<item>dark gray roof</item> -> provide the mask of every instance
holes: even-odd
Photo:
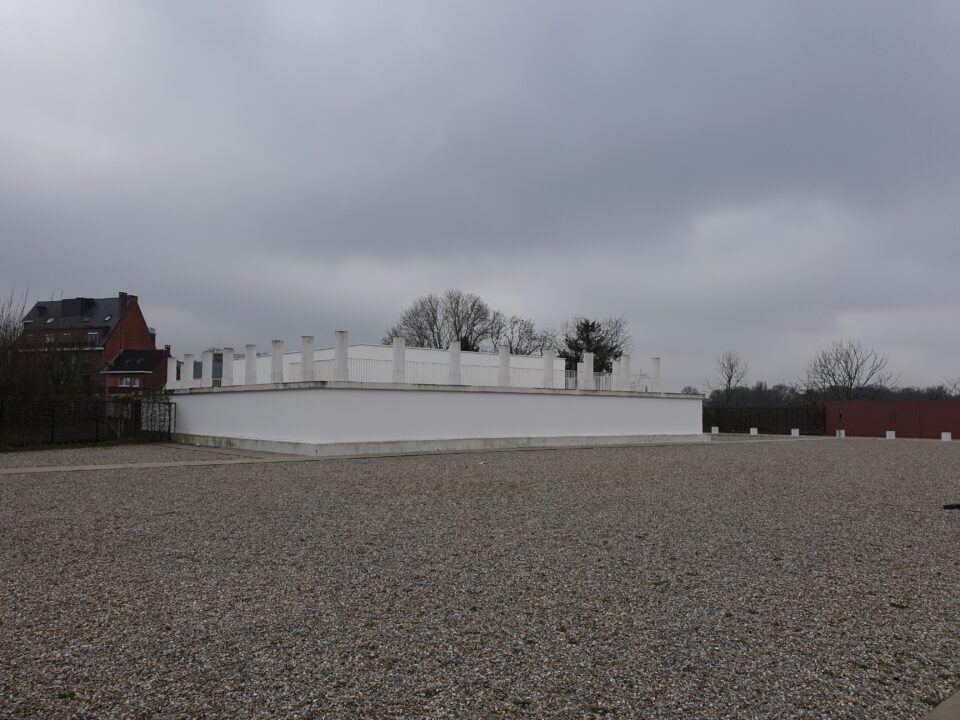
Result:
[[[120,297],[94,299],[90,298],[75,298],[37,302],[24,319],[24,326],[26,330],[59,329],[103,329],[105,338],[115,328],[120,316]]]
[[[122,372],[153,371],[165,360],[166,354],[164,350],[133,350],[127,349],[122,351],[105,367],[105,372]]]

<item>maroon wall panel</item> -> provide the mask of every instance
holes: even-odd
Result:
[[[884,437],[887,430],[895,431],[897,437],[916,438],[940,438],[942,432],[952,432],[954,439],[960,439],[960,401],[827,401],[826,406],[826,434],[834,435],[837,429],[844,429],[847,436]]]

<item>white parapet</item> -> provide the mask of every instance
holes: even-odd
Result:
[[[661,392],[660,382],[661,380],[661,357],[651,357],[652,371],[652,392]]]
[[[334,380],[344,382],[349,381],[349,363],[348,359],[349,353],[349,348],[348,331],[344,330],[339,330],[335,332],[336,338],[335,351]]]
[[[405,338],[401,337],[394,337],[392,340],[392,382],[398,384],[402,384],[406,382],[406,351]]]
[[[208,350],[201,353],[201,387],[213,387],[213,360],[214,354],[212,350]]]
[[[222,360],[221,387],[231,387],[234,383],[233,377],[234,365],[234,348],[225,346],[222,350]]]
[[[554,388],[554,368],[555,352],[551,347],[543,350],[543,387],[548,388]]]
[[[448,376],[447,380],[449,385],[458,385],[462,384],[461,367],[461,345],[459,339],[450,343],[449,348]]]
[[[257,344],[246,344],[245,349],[244,376],[244,385],[253,385],[257,384],[257,375],[256,371],[257,359]]]
[[[896,437],[896,432],[892,430],[887,430],[885,434],[886,439],[895,439]]]
[[[270,383],[283,383],[283,340],[272,340],[271,366]]]
[[[944,441],[951,441],[952,439],[952,433],[950,432],[941,432],[941,440]]]
[[[791,430],[791,436],[794,437],[800,437],[800,431],[798,428],[794,428],[792,429]]]
[[[499,355],[499,362],[498,385],[501,387],[510,387],[510,362],[509,347],[506,345],[500,345],[498,349]]]
[[[181,387],[188,388],[195,387],[194,374],[194,354],[190,353],[184,355],[184,364],[181,373]]]
[[[177,362],[176,358],[172,356],[168,356],[167,361],[167,374],[166,389],[170,390],[178,388],[179,386],[177,379]]]
[[[303,335],[301,338],[301,381],[313,381],[314,377],[314,337],[311,335]]]

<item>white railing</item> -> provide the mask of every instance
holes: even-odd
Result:
[[[413,384],[447,384],[449,376],[449,365],[445,363],[419,362],[414,361],[405,361],[406,383]]]
[[[393,365],[392,360],[386,360],[359,358],[348,358],[349,380],[353,382],[384,383],[392,383]]]
[[[491,365],[461,364],[461,371],[462,382],[464,385],[481,386],[497,386],[499,383],[499,367]]]

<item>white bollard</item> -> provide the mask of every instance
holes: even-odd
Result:
[[[552,349],[545,349],[543,352],[543,387],[548,388],[554,388],[554,369],[555,351]]]
[[[459,339],[449,343],[448,380],[448,384],[453,385],[458,385],[462,384],[461,367],[461,347]]]
[[[752,437],[758,435],[758,428],[754,427],[751,427],[749,433]]]
[[[499,355],[499,361],[498,384],[501,387],[510,387],[510,364],[509,347],[506,345],[500,345],[498,349]]]
[[[257,374],[256,370],[257,364],[257,348],[256,344],[246,344],[245,349],[244,376],[244,385],[253,385],[257,384]]]
[[[234,355],[234,349],[231,347],[224,347],[222,350],[222,360],[221,387],[229,387],[233,385]]]
[[[344,330],[338,330],[336,333],[335,358],[335,371],[334,378],[336,381],[345,382],[349,381],[349,364],[348,357],[349,351],[348,336],[348,332]]]
[[[406,383],[405,338],[399,337],[394,337],[392,341],[393,354],[392,361],[392,382],[398,384]]]
[[[276,384],[283,383],[283,340],[272,340],[271,369],[270,382]]]
[[[794,428],[792,429],[791,430],[791,436],[794,437],[800,437],[800,431],[798,428]]]
[[[718,435],[720,431],[718,426],[712,426],[711,429],[711,434],[714,435]]]
[[[177,359],[173,356],[168,356],[167,361],[167,373],[166,390],[178,389],[179,385],[177,379]]]
[[[181,370],[181,386],[185,388],[191,388],[195,387],[194,374],[194,354],[184,354],[184,364]]]
[[[214,354],[212,350],[206,350],[201,355],[201,387],[213,387],[213,358]]]
[[[311,382],[314,378],[314,337],[310,335],[303,335],[301,338],[301,381],[306,382]]]
[[[845,438],[845,430],[843,429],[838,429],[836,432],[836,437],[839,438]]]
[[[944,441],[951,441],[952,439],[952,433],[950,432],[941,432],[941,440]]]
[[[888,439],[895,439],[896,437],[896,432],[892,430],[888,430],[885,434],[885,438]]]

